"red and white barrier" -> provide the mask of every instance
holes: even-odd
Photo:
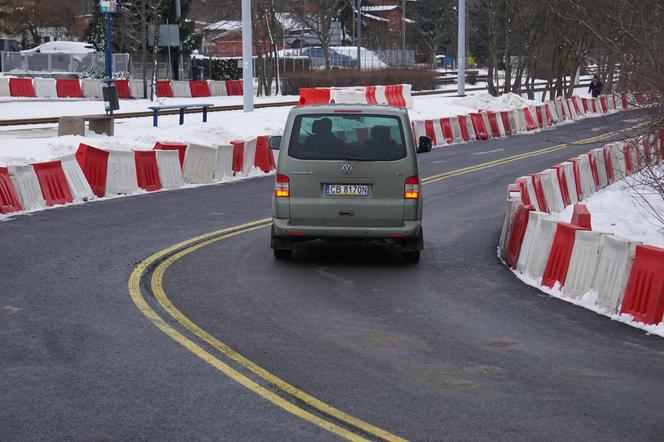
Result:
[[[109,194],[131,194],[137,191],[139,187],[138,185],[135,158],[134,152],[125,151],[109,150],[108,154],[106,192]]]
[[[101,99],[103,95],[102,94],[102,84],[100,80],[92,79],[82,79],[82,91],[85,98],[90,98]]]
[[[9,167],[9,174],[12,180],[16,193],[20,200],[21,205],[24,210],[33,210],[46,207],[46,202],[42,193],[38,178],[32,165],[26,165],[24,166],[13,166]]]
[[[9,86],[9,78],[7,77],[0,77],[0,97],[7,97],[11,96],[11,94]]]
[[[200,184],[211,183],[214,179],[217,151],[216,147],[197,144],[189,144],[186,153],[183,171],[183,178],[185,183],[196,184]]]
[[[57,98],[58,94],[56,88],[56,83],[55,79],[49,78],[35,78],[33,81],[35,93],[36,97],[47,98]]]
[[[173,96],[174,97],[187,98],[191,98],[192,96],[190,85],[188,81],[179,81],[171,80],[171,88]]]
[[[74,155],[70,155],[59,158],[73,198],[77,202],[92,200],[95,196],[81,168],[76,160]]]
[[[575,240],[563,289],[563,293],[567,296],[573,299],[578,299],[590,290],[595,274],[598,262],[598,255],[603,234],[587,230],[577,230],[575,236]]]
[[[603,238],[598,255],[598,261],[597,266],[591,287],[594,292],[597,293],[597,305],[611,314],[617,313],[622,302],[625,289],[630,272],[632,263],[637,245],[641,244],[640,242],[632,241],[610,235],[608,235]]]
[[[227,96],[228,94],[225,81],[210,81],[209,84],[210,91],[212,96]]]
[[[217,180],[222,180],[233,176],[234,145],[229,144],[227,145],[217,145],[217,153],[215,165],[215,169],[214,178]]]
[[[184,182],[182,172],[182,168],[179,157],[178,152],[174,150],[156,150],[156,157],[160,180],[164,189],[175,189],[183,186]]]

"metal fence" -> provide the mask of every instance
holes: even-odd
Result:
[[[40,53],[0,52],[0,71],[4,73],[26,73],[37,72],[70,73],[81,73],[93,69],[103,71],[105,66],[105,55],[100,53],[86,54]],[[129,72],[129,54],[113,54],[113,72]]]
[[[413,67],[415,64],[415,52],[412,50],[407,50],[371,49],[361,48],[360,55],[360,62],[362,70],[371,70],[386,69],[404,67]],[[358,67],[357,48],[350,46],[336,46],[329,49],[329,62],[331,68],[346,68],[350,69]],[[319,47],[304,47],[306,48],[288,50],[289,55],[305,57],[310,58],[312,69],[324,69],[325,63],[323,49]]]

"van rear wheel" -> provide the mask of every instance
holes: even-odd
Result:
[[[289,259],[292,255],[292,248],[291,250],[287,249],[275,249],[273,250],[274,254],[274,257],[278,260],[285,260]]]

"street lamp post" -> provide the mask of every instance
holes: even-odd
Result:
[[[251,0],[242,0],[242,57],[243,79],[243,112],[253,112],[254,105],[253,100],[253,73],[252,58],[253,54],[252,47],[251,12]]]
[[[466,62],[465,55],[465,0],[459,0],[458,5],[458,40],[457,63],[458,76],[457,85],[457,92],[458,96],[465,96],[465,66]]]

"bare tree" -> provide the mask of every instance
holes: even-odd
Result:
[[[293,13],[299,23],[310,30],[320,40],[323,51],[325,67],[328,71],[330,69],[329,52],[332,36],[332,22],[336,20],[339,16],[340,12],[345,6],[345,0],[310,0],[304,1],[300,0],[298,5],[293,5]]]

